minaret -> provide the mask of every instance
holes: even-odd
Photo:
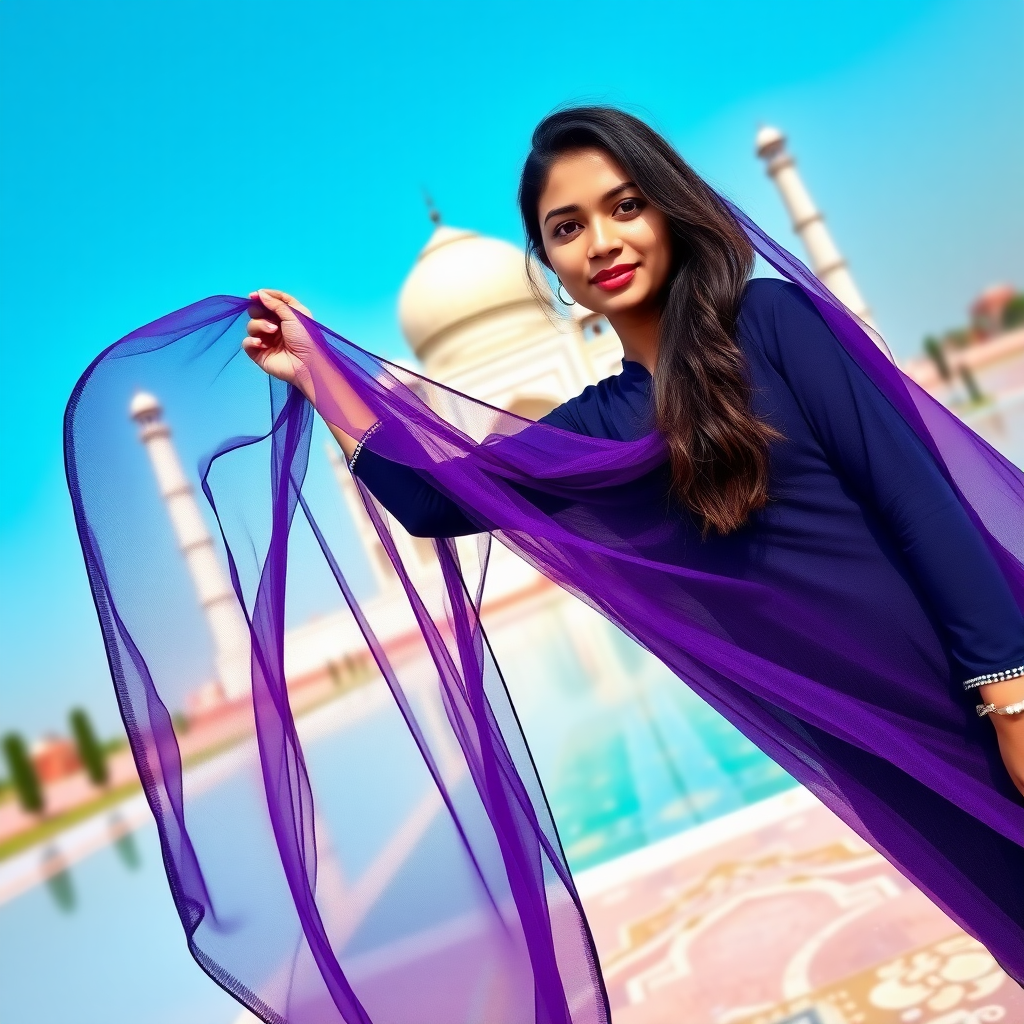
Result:
[[[233,700],[248,694],[250,687],[250,646],[248,628],[216,552],[213,540],[206,526],[170,436],[170,429],[162,420],[162,407],[152,394],[141,392],[135,395],[129,406],[130,417],[140,425],[140,439],[146,447],[162,498],[166,505],[174,531],[205,614],[213,641],[216,671],[226,699]]]
[[[358,537],[367,555],[378,592],[392,589],[399,581],[393,565],[376,532],[375,528],[364,507],[352,474],[333,437],[325,442],[326,452],[347,509],[356,528]]]
[[[794,231],[800,236],[808,254],[812,271],[850,310],[868,324],[874,327],[870,312],[829,232],[819,211],[797,172],[794,159],[785,149],[786,138],[777,128],[764,126],[756,133],[756,154],[766,161],[768,175],[773,178],[791,217]]]
[[[368,558],[379,592],[384,592],[395,588],[399,582],[398,576],[369,516],[364,507],[353,476],[336,443],[329,439],[325,444],[327,455],[343,498]],[[392,536],[406,570],[415,580],[423,577],[425,568],[437,566],[433,543],[429,539],[411,536],[393,523]]]

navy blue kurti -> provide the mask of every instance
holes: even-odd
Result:
[[[954,677],[972,687],[976,676],[1024,665],[1024,620],[993,557],[924,445],[848,354],[799,286],[773,279],[754,279],[745,287],[736,338],[745,356],[753,389],[753,412],[786,435],[771,446],[770,503],[750,518],[756,526],[701,540],[695,522],[682,515],[686,566],[755,580],[763,573],[806,595],[820,594],[824,606],[849,609],[852,617],[869,611],[879,630],[878,642],[901,656],[935,660],[938,652],[908,650],[907,637],[922,635],[915,626],[928,617]],[[654,429],[650,374],[641,364],[624,359],[622,372],[591,386],[544,417],[541,421],[575,433],[616,440],[636,440]],[[415,472],[364,448],[355,460],[354,473],[409,532],[419,536],[457,536],[480,531],[459,507]],[[660,488],[637,486],[637,501],[661,500],[669,480],[665,466]]]

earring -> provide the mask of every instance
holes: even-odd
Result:
[[[575,305],[577,301],[573,300],[570,301],[562,297],[563,285],[559,278],[555,278],[558,280],[558,286],[556,290],[556,295],[560,302],[567,306]]]

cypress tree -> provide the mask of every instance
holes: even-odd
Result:
[[[3,746],[10,779],[23,809],[32,813],[40,813],[43,809],[44,803],[42,790],[36,769],[29,755],[24,739],[17,733],[9,733],[4,737]]]
[[[1007,304],[1004,308],[1002,322],[1004,329],[1010,330],[1024,325],[1024,293],[1017,293]]]
[[[91,722],[85,710],[77,708],[70,713],[70,723],[80,759],[91,781],[98,786],[107,784],[109,776],[105,751],[97,738]]]
[[[960,370],[961,377],[967,389],[971,403],[979,403],[985,400],[985,395],[981,390],[973,373],[967,366],[963,366]]]
[[[925,351],[935,364],[943,380],[948,381],[952,378],[952,374],[940,342],[933,336],[929,336],[925,338],[923,345]]]

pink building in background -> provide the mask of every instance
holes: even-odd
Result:
[[[993,400],[1003,400],[1020,395],[1024,398],[1024,327],[992,334],[962,348],[945,350],[944,355],[950,374],[948,379],[944,378],[936,362],[925,354],[902,363],[902,369],[919,384],[946,405],[958,411],[964,406],[967,399],[961,371],[965,368],[972,373],[983,394]]]
[[[33,743],[30,749],[31,759],[40,781],[44,784],[52,783],[76,773],[82,766],[75,746],[69,739],[53,735],[47,735]]]

